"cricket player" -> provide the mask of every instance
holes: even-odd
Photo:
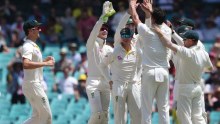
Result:
[[[179,46],[171,42],[171,40],[166,37],[163,33],[158,27],[159,26],[154,26],[155,31],[159,36],[161,40],[160,40],[165,46],[169,48],[176,53],[176,54],[180,59],[179,64],[182,66],[179,66],[178,80],[179,82],[179,92],[177,106],[177,115],[179,120],[181,124],[206,124],[205,120],[202,115],[202,100],[203,94],[201,86],[201,80],[202,74],[204,70],[206,67],[211,68],[209,67],[214,68],[213,67],[208,54],[202,47],[197,45],[199,37],[198,33],[192,30],[187,31],[183,36],[184,38],[184,46]]]
[[[39,32],[41,31],[40,27],[41,23],[40,23],[35,20],[29,20],[24,23],[23,28],[27,37],[24,39],[25,43],[23,44],[22,51],[23,64],[24,74],[24,83],[22,83],[22,89],[25,96],[31,104],[33,111],[31,118],[30,118],[23,123],[26,124],[52,124],[52,117],[51,110],[50,108],[48,99],[42,85],[43,79],[43,66],[54,66],[55,60],[54,62],[54,58],[50,56],[48,57],[43,61],[42,59],[42,55],[40,49],[36,43],[36,41],[39,37]]]
[[[142,79],[141,90],[141,105],[142,119],[141,123],[144,124],[151,124],[152,105],[153,103],[154,98],[156,98],[159,115],[159,123],[164,124],[169,124],[170,119],[169,118],[169,74],[168,70],[169,66],[168,57],[170,51],[164,46],[162,44],[157,34],[152,30],[151,26],[147,26],[146,24],[141,23],[135,7],[137,0],[130,0],[129,7],[131,14],[133,20],[137,28],[139,35],[139,37],[142,42],[143,46],[143,51],[142,64],[143,68],[142,75],[141,81]],[[160,28],[167,36],[171,41],[171,31],[169,27],[162,23],[165,21],[165,14],[161,9],[157,8],[155,8],[152,12],[152,5],[150,1],[148,0],[144,0],[145,3],[140,5],[145,7],[148,11],[148,13],[145,12],[146,18],[149,18],[146,20],[152,23],[150,24],[155,24],[159,26]]]
[[[183,37],[183,36],[186,32],[186,31],[194,29],[195,28],[190,26],[195,25],[192,21],[192,25],[190,22],[190,25],[184,25],[187,24],[187,23],[182,23],[185,24],[179,27],[176,28],[176,31],[174,31],[171,27],[171,29],[173,33],[172,32],[172,37],[176,42],[179,46],[184,46]],[[179,65],[180,58],[178,56],[177,57],[173,51],[172,57],[171,57],[175,67],[176,71],[175,79],[174,92],[174,103],[176,107],[178,99],[179,91],[178,93],[179,89],[178,91],[179,85],[178,76],[181,76],[177,73],[179,73],[179,69],[180,63]],[[207,123],[207,114],[205,110],[205,104],[204,97],[200,97],[202,98],[202,107],[203,105],[202,113],[203,113],[202,115],[206,121]],[[202,49],[205,50],[205,48],[201,41],[199,39],[197,45],[198,46]],[[201,83],[200,83],[203,90],[203,85],[205,84]],[[168,25],[172,27],[172,23],[171,25]],[[184,22],[184,20],[182,21]]]
[[[91,108],[92,114],[90,118],[88,123],[91,124],[108,124],[108,112],[110,97],[110,90],[108,82],[104,79],[102,72],[99,65],[101,60],[102,56],[105,56],[107,53],[112,51],[112,49],[110,46],[106,45],[106,40],[108,33],[108,29],[106,24],[103,24],[108,21],[108,17],[112,16],[115,12],[115,11],[112,6],[112,2],[106,1],[103,5],[103,12],[100,18],[95,25],[87,41],[86,48],[87,46],[88,67],[88,74],[86,90]],[[108,68],[104,71],[106,71],[106,73],[110,73]]]
[[[115,124],[124,124],[126,123],[124,117],[124,115],[128,113],[127,112],[125,108],[126,104],[127,104],[131,119],[131,124],[135,124],[136,123],[140,124],[141,122],[141,113],[140,106],[141,108],[140,97],[140,92],[141,84],[140,79],[141,71],[141,53],[140,49],[138,49],[132,44],[133,34],[134,32],[129,28],[124,28],[120,31],[121,39],[121,43],[115,47],[113,52],[105,56],[104,60],[102,61],[104,66],[107,66],[111,64],[111,70],[112,74],[111,78],[108,74],[105,74],[106,80],[110,82],[112,90],[112,96],[114,104],[114,118]]]

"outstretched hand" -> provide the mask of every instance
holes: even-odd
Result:
[[[152,0],[143,0],[143,3],[140,4],[141,8],[145,13],[145,14],[149,14],[153,11],[152,4]]]
[[[135,8],[137,8],[140,4],[141,3],[136,3]],[[129,9],[128,9],[128,14],[132,15],[131,14],[131,10]]]
[[[103,5],[103,10],[101,18],[102,18],[103,22],[107,22],[108,21],[108,17],[112,16],[116,11],[114,9],[111,2],[107,1],[105,1]]]
[[[43,61],[47,61],[51,60],[55,61],[54,57],[50,56],[47,56],[45,60]]]

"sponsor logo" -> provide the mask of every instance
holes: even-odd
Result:
[[[94,92],[91,93],[92,98],[94,98]]]
[[[46,101],[45,97],[42,97],[42,101],[45,105]]]
[[[117,57],[118,60],[122,60],[122,57],[120,56]]]
[[[118,96],[115,97],[116,102],[118,102]]]

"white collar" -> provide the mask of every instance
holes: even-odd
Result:
[[[28,40],[26,36],[24,39],[25,42],[28,42],[35,46],[37,46],[37,44],[33,41],[29,39]]]
[[[131,44],[131,50],[128,52],[132,52],[136,50],[134,46]],[[127,52],[122,45],[121,43],[120,46],[122,50],[122,51]]]

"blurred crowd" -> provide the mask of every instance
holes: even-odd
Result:
[[[8,63],[7,86],[7,91],[13,95],[11,100],[12,104],[20,102],[21,103],[25,103],[25,98],[21,89],[21,85],[23,78],[23,74],[21,56],[21,46],[24,42],[23,39],[25,35],[22,28],[25,20],[30,19],[35,19],[43,23],[40,39],[37,42],[43,52],[46,46],[55,45],[60,46],[59,56],[60,59],[56,61],[55,67],[51,70],[56,79],[52,88],[47,86],[47,77],[45,77],[45,91],[51,90],[50,92],[73,94],[77,100],[81,97],[87,98],[85,88],[87,75],[87,61],[86,52],[84,51],[79,52],[79,48],[85,45],[87,39],[97,20],[102,12],[102,4],[104,0],[24,0],[0,0],[0,24],[1,28],[0,33],[0,52],[6,53],[10,52],[10,48],[16,48],[17,50],[13,59]],[[204,87],[206,107],[206,111],[220,111],[220,8],[219,10],[220,0],[154,0],[154,5],[162,8],[166,11],[168,19],[172,21],[186,17],[195,21],[196,29],[200,36],[200,40],[204,43],[210,43],[212,46],[209,52],[215,69],[211,74],[206,73],[204,77]],[[111,0],[117,12],[109,21],[109,27],[111,27],[107,41],[108,45],[112,45],[115,30],[120,20],[127,10],[128,6],[127,0]],[[171,81],[170,86],[171,95],[170,96],[170,103],[172,106],[172,96],[173,82]],[[143,12],[139,11],[142,21],[144,18]],[[171,80],[174,75],[171,70]]]

